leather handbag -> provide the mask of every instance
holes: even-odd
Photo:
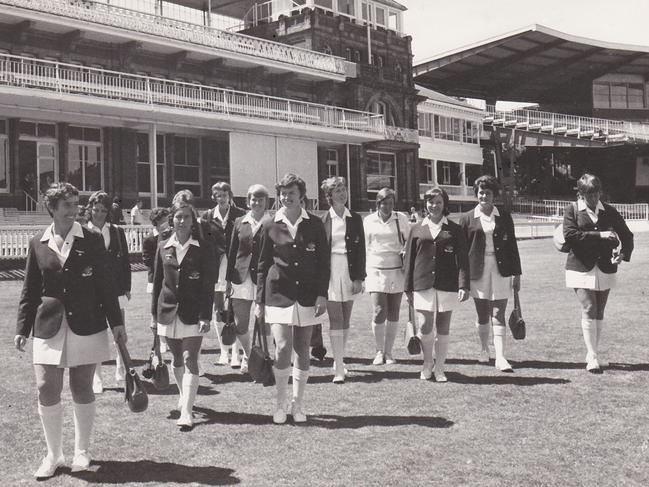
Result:
[[[514,291],[514,308],[511,313],[509,317],[508,323],[513,337],[517,340],[521,340],[525,339],[526,335],[526,324],[522,317],[518,291]]]
[[[153,384],[156,389],[160,391],[164,390],[168,388],[170,384],[169,376],[169,372],[167,366],[162,357],[160,349],[160,340],[158,335],[156,334],[154,341],[154,349],[157,360],[152,379]]]
[[[224,325],[221,331],[221,343],[226,346],[230,346],[234,344],[237,338],[237,329],[234,318],[234,314],[232,309],[231,298],[228,298],[228,304],[223,316]]]
[[[410,302],[412,300],[409,300],[409,320],[406,325],[405,336],[405,342],[407,350],[410,355],[417,355],[421,353],[421,341],[417,334],[416,323],[416,314],[414,308],[414,303]]]
[[[126,371],[125,384],[125,399],[131,411],[137,413],[145,411],[148,407],[148,395],[132,363],[128,350],[122,340],[118,340],[116,343]]]
[[[48,296],[41,296],[41,302],[36,311],[33,333],[34,338],[48,339],[56,335],[60,329],[65,311],[64,305],[59,299]]]
[[[155,366],[153,364],[154,357],[157,355],[155,350],[157,335],[154,335],[154,341],[152,347],[150,351],[149,357],[142,370],[142,374],[145,379],[152,379],[154,375],[155,370]]]
[[[256,318],[253,333],[253,337],[248,366],[249,373],[255,382],[263,384],[266,387],[275,385],[275,380],[273,370],[273,361],[270,356],[268,350],[267,338],[262,331],[264,324],[263,319]]]

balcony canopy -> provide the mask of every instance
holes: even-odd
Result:
[[[649,46],[638,46],[613,43],[579,37],[557,31],[541,25],[533,25],[510,33],[447,52],[421,62],[413,68],[416,83],[452,96],[471,97],[490,100],[529,101],[541,102],[552,98],[553,93],[581,84],[587,83],[608,73],[649,76]]]

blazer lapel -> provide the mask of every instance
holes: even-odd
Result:
[[[331,246],[332,236],[332,220],[330,215],[328,211],[325,216],[324,223],[327,240],[330,246]],[[347,232],[349,228],[347,224]]]

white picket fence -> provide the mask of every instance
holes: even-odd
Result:
[[[32,237],[38,232],[44,228],[40,226],[13,226],[0,228],[0,258],[24,258],[27,256],[29,243]],[[129,253],[141,253],[143,239],[152,231],[152,226],[148,225],[127,225],[121,227],[124,228],[128,245]]]
[[[512,212],[539,217],[553,217],[557,219],[562,218],[564,209],[574,201],[563,200],[537,200],[515,199],[512,205]],[[625,220],[640,220],[645,221],[649,220],[649,204],[645,203],[634,204],[612,203],[611,205],[618,210]]]

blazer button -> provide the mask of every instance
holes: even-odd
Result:
[[[294,243],[292,247],[295,248],[298,246],[295,244]]]
[[[68,316],[72,316],[73,313],[70,311],[68,312],[67,313]]]
[[[299,281],[295,281],[295,284],[298,285],[299,285]]]
[[[298,266],[300,264],[298,262],[294,262],[294,266]]]

